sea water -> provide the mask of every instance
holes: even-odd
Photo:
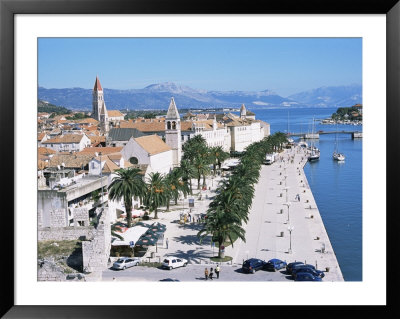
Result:
[[[307,163],[304,169],[319,210],[345,280],[346,281],[362,281],[362,139],[352,139],[351,134],[328,134],[320,136],[320,140],[315,140],[315,146],[320,149],[320,160],[312,163]],[[315,132],[320,130],[327,131],[362,131],[362,126],[344,125],[331,125],[321,124],[316,120],[330,117],[338,108],[275,108],[273,109],[249,109],[256,114],[256,118],[264,121],[270,124],[271,134],[278,131],[285,132],[311,133],[313,129],[313,117],[315,121]],[[338,150],[347,157],[343,163],[334,161],[332,157],[336,139],[338,143]],[[311,140],[306,140],[309,145]]]

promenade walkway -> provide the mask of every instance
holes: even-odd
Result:
[[[226,247],[226,254],[233,257],[233,263],[240,264],[245,260],[252,257],[267,260],[277,258],[288,262],[300,261],[315,265],[321,270],[329,269],[323,281],[344,281],[343,277],[321,217],[303,170],[304,166],[307,162],[305,150],[300,147],[296,147],[281,153],[282,159],[270,165],[263,165],[261,171],[260,178],[256,188],[248,223],[244,225],[246,232],[246,242],[239,240],[231,247]],[[287,227],[293,227],[291,235]],[[298,193],[300,197],[300,202],[295,198]],[[288,251],[291,244],[291,253]],[[289,159],[293,158],[293,162]]]

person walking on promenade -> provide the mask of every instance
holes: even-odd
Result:
[[[213,268],[211,267],[210,270],[209,277],[212,281],[213,279]]]
[[[216,272],[217,279],[219,279],[220,268],[218,264],[215,270],[215,274]]]
[[[301,195],[297,194],[298,201],[300,202],[300,196]]]
[[[209,269],[205,268],[205,273],[204,271],[205,276],[205,280],[208,280],[208,270]]]
[[[166,249],[168,249],[169,241],[167,237],[166,240]]]

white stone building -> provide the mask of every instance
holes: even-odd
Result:
[[[242,104],[239,117],[231,115],[225,122],[230,131],[231,143],[231,150],[240,152],[244,151],[246,147],[255,142],[262,140],[265,136],[264,128],[259,121],[251,119],[246,116],[247,111],[243,103]]]
[[[58,152],[76,152],[81,151],[87,146],[91,145],[90,139],[84,134],[69,134],[67,135],[63,135],[52,138],[42,142],[42,146],[47,147],[45,148],[50,148]]]
[[[190,134],[190,139],[197,135],[201,135],[205,139],[208,146],[211,147],[221,146],[225,152],[229,152],[231,145],[230,130],[224,125],[217,122],[215,116],[213,120],[193,121],[192,124],[192,129],[193,133]]]
[[[121,152],[125,160],[133,164],[148,165],[147,174],[154,172],[158,172],[164,174],[168,174],[174,166],[173,163],[173,149],[168,145],[157,135],[150,135],[137,138],[131,138],[127,144],[124,147]]]

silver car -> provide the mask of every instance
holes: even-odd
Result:
[[[115,262],[114,263],[112,267],[114,269],[119,269],[117,270],[125,269],[130,267],[137,266],[140,262],[140,258],[134,257],[121,257]]]

